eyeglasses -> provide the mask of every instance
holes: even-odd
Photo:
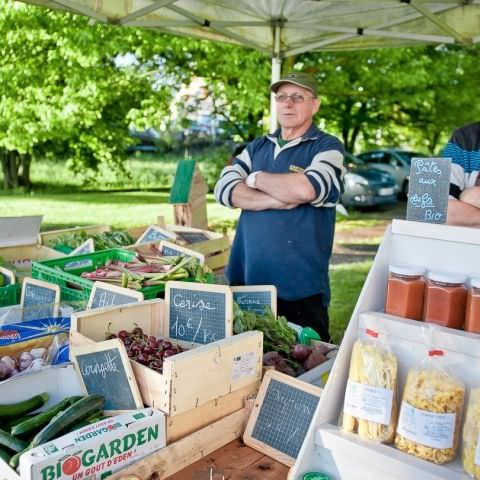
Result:
[[[279,94],[275,96],[276,101],[279,103],[285,103],[289,98],[294,103],[298,104],[300,103],[304,103],[305,99],[307,98],[303,96],[304,95],[294,93],[296,94],[289,95],[285,94]],[[306,97],[309,98],[316,98],[312,96],[310,97]]]

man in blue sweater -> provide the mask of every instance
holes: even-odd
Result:
[[[255,139],[234,159],[232,165],[225,167],[215,187],[215,195],[218,202],[226,206],[242,210],[225,276],[232,285],[276,285],[278,294],[278,313],[298,325],[314,327],[325,341],[329,341],[328,308],[330,297],[328,270],[333,241],[335,221],[335,206],[341,196],[344,147],[338,139],[318,129],[311,120],[320,107],[315,79],[305,73],[289,73],[270,86],[276,97],[278,120],[281,128],[272,134]]]
[[[460,225],[480,228],[480,121],[463,126],[454,131],[448,143],[442,153],[444,157],[450,157],[452,161],[450,185],[450,196],[447,213],[447,223],[453,225]]]

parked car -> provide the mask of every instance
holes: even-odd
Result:
[[[399,192],[402,197],[405,198],[408,192],[411,159],[414,157],[424,157],[429,156],[423,153],[391,148],[393,149],[382,149],[365,152],[357,155],[357,157],[364,161],[369,165],[373,167],[391,174],[395,180]]]
[[[368,165],[360,159],[347,152],[345,155],[344,165],[346,170],[343,181],[345,190],[340,200],[344,206],[357,207],[368,207],[386,205],[392,205],[398,202],[397,197],[398,190],[394,179],[390,174],[374,168]]]

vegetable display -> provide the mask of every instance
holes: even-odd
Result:
[[[197,282],[206,282],[205,274],[210,270],[201,266],[196,259],[182,256],[166,256],[160,257],[143,255],[137,254],[135,258],[128,262],[113,260],[108,260],[103,267],[97,267],[95,271],[81,273],[82,278],[86,278],[95,281],[100,281],[115,284],[126,288],[139,289],[149,286],[162,285],[171,280],[180,280],[190,278]]]
[[[68,234],[61,235],[54,239],[48,241],[47,245],[52,248],[59,250],[65,253],[69,253],[90,238],[93,238],[95,249],[100,250],[115,248],[132,245],[136,241],[126,232],[121,230],[101,233],[88,233],[83,230],[77,232]]]
[[[297,376],[327,361],[327,355],[333,350],[322,343],[311,346],[296,343],[296,332],[287,323],[287,319],[282,316],[275,317],[270,308],[266,307],[264,312],[260,314],[243,310],[234,302],[234,325],[233,329],[235,334],[256,330],[263,332],[264,336],[264,347],[263,366],[272,367],[281,372],[293,376]]]
[[[0,406],[0,456],[2,460],[9,463],[12,468],[18,468],[20,456],[27,451],[84,425],[97,421],[103,412],[104,399],[101,395],[75,396],[68,397],[43,411],[34,413],[50,399],[48,393],[43,393],[19,402]]]
[[[125,346],[128,354],[129,358],[139,363],[161,373],[163,372],[163,363],[164,359],[182,352],[186,350],[178,345],[173,345],[169,340],[163,339],[158,339],[154,336],[144,334],[140,327],[136,327],[132,332],[121,330],[117,334],[106,332],[106,339],[120,338]]]

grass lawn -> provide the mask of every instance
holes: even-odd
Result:
[[[352,313],[372,263],[370,260],[365,262],[351,263],[332,265],[330,269],[331,297],[331,302],[329,310],[330,324],[330,332],[335,343],[339,344],[350,319]]]

